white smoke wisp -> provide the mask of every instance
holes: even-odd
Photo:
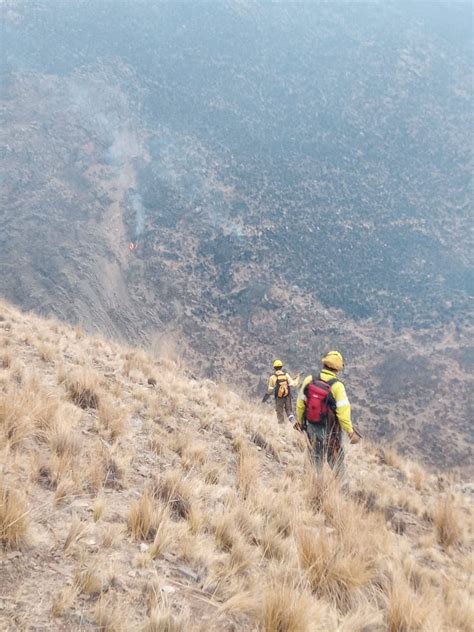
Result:
[[[138,241],[142,235],[144,230],[146,215],[146,210],[143,204],[141,194],[137,192],[132,195],[131,200],[132,207],[135,212],[135,241]]]
[[[126,165],[136,158],[143,154],[143,149],[139,140],[137,134],[133,129],[123,128],[114,132],[113,139],[107,151],[107,157],[110,163],[116,166]]]

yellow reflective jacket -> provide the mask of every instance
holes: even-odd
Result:
[[[339,379],[331,387],[330,391],[333,396],[336,403],[336,415],[342,429],[349,433],[353,432],[351,420],[351,409],[344,385]],[[303,425],[306,403],[305,389],[313,380],[313,376],[309,375],[304,380],[298,395],[296,406],[296,414],[299,425]],[[337,374],[324,368],[319,375],[319,379],[328,383],[331,379],[337,378]]]
[[[277,376],[284,375],[287,380],[290,387],[297,387],[299,384],[299,379],[297,378],[293,379],[289,373],[278,369],[275,373],[270,376],[268,384],[268,392],[270,395],[274,391],[276,384],[277,380]]]

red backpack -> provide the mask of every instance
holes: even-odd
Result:
[[[327,421],[329,408],[335,409],[335,402],[330,390],[332,385],[338,380],[334,378],[326,382],[320,379],[314,380],[305,388],[306,399],[305,416],[307,422],[314,423],[326,423]]]

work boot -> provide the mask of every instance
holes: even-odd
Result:
[[[290,423],[294,424],[295,422],[295,418],[293,414],[290,414],[288,418]]]

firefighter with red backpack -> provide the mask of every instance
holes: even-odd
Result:
[[[342,431],[346,432],[351,443],[358,443],[360,435],[354,431],[351,420],[351,409],[344,385],[337,377],[337,373],[343,369],[344,363],[342,355],[337,351],[329,351],[321,360],[323,367],[319,374],[309,375],[304,379],[298,397],[296,407],[297,422],[295,427],[306,432],[312,452],[312,456],[317,467],[321,468],[325,460],[339,474],[343,474],[344,462],[344,453],[342,437]]]
[[[285,413],[291,423],[295,422],[292,410],[291,387],[297,387],[299,384],[299,374],[293,379],[290,374],[283,369],[283,364],[281,360],[275,360],[273,363],[274,372],[269,379],[267,392],[261,401],[266,402],[273,392],[275,400],[275,407],[278,423],[284,423]]]

